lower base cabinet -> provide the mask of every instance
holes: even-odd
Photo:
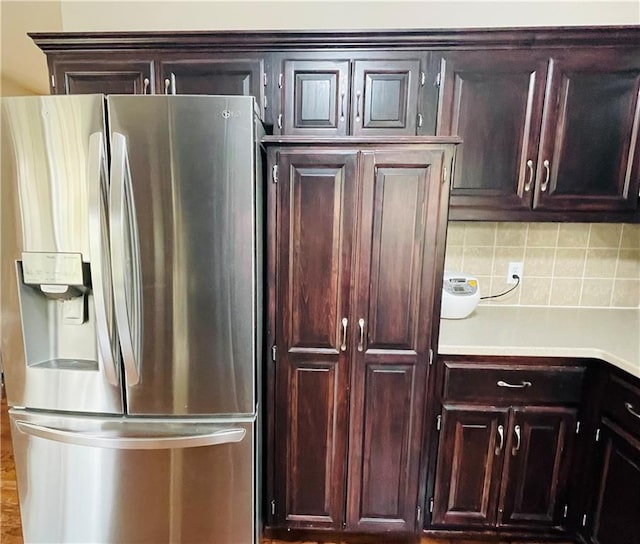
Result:
[[[613,372],[609,377],[603,400],[602,416],[596,436],[596,474],[591,511],[587,517],[590,542],[594,544],[640,544],[640,381]]]
[[[453,358],[442,363],[441,413],[438,418],[439,441],[431,506],[431,528],[469,531],[554,532],[562,531],[566,516],[571,465],[578,425],[578,406],[581,398],[584,368],[569,361],[562,363],[533,359],[529,360],[492,358]]]
[[[472,527],[527,527],[531,528],[558,527],[562,525],[568,473],[576,424],[576,410],[571,408],[549,407],[516,407],[468,406],[444,405],[442,416],[442,435],[438,458],[432,524],[437,525]]]

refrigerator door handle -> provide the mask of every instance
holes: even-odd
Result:
[[[120,340],[127,386],[136,385],[140,379],[140,349],[142,333],[141,328],[141,306],[142,308],[139,244],[128,157],[126,137],[120,133],[114,132],[111,139],[112,154],[110,196],[111,253],[116,322]]]
[[[66,444],[93,447],[114,449],[133,450],[182,449],[196,447],[220,445],[239,442],[243,440],[246,434],[246,430],[242,428],[225,428],[200,434],[174,435],[139,436],[139,432],[136,436],[117,435],[113,433],[109,434],[97,432],[93,434],[80,431],[70,431],[38,425],[17,420],[16,425],[20,432],[33,436]]]
[[[118,374],[114,349],[113,339],[111,335],[113,315],[113,304],[110,280],[110,261],[108,249],[108,243],[106,208],[106,193],[103,181],[106,177],[104,138],[102,132],[95,132],[90,135],[87,168],[89,215],[89,240],[91,261],[90,265],[95,307],[98,346],[103,364],[103,370],[108,382],[114,385],[118,385]]]

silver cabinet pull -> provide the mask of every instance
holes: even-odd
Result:
[[[150,82],[149,78],[144,78],[143,83],[143,94],[147,94]]]
[[[515,456],[519,450],[521,445],[521,429],[519,425],[515,425],[514,431],[516,439],[516,444],[512,449],[512,456]]]
[[[543,162],[543,166],[545,169],[545,179],[540,188],[541,191],[544,192],[547,190],[550,177],[550,165],[549,160],[544,160]]]
[[[524,189],[525,193],[530,191],[533,180],[534,171],[533,170],[533,162],[530,158],[526,163],[527,168],[529,173],[527,182],[525,184]]]
[[[417,120],[418,127],[422,127],[423,123],[423,115],[420,113],[418,113]]]
[[[528,381],[522,381],[521,383],[517,384],[512,384],[501,380],[497,382],[497,386],[499,387],[512,388],[524,388],[531,387],[532,383]]]
[[[341,108],[340,121],[343,122],[344,122],[345,118],[345,92],[342,92],[341,95]]]
[[[637,412],[632,404],[628,402],[625,402],[624,407],[625,405],[626,410],[633,416],[640,419],[640,412]]]
[[[495,448],[495,455],[499,455],[502,451],[504,444],[504,429],[503,425],[499,425],[497,430],[498,432],[499,441],[499,445]]]
[[[171,85],[171,81],[169,78],[165,78],[164,83],[164,89],[165,93],[163,94],[169,94],[169,92]]]
[[[361,317],[358,322],[360,334],[359,341],[357,348],[358,352],[362,352],[364,348],[364,332],[365,320]]]
[[[346,345],[347,339],[347,334],[348,320],[345,316],[341,321],[342,325],[342,342],[340,348],[341,351],[345,351],[347,347]]]
[[[361,93],[359,90],[356,94],[356,120],[359,121],[360,119],[360,109]]]

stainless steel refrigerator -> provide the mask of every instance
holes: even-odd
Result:
[[[84,96],[6,98],[2,100],[1,258],[2,354],[25,542],[248,544],[257,541],[257,504],[258,382],[261,325],[262,219],[260,139],[263,131],[252,98],[213,96]]]

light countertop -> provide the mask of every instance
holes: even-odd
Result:
[[[452,355],[492,355],[582,357],[601,359],[635,376],[640,378],[640,309],[555,308],[550,307],[502,306],[479,306],[468,318],[459,320],[441,319],[438,353]]]

